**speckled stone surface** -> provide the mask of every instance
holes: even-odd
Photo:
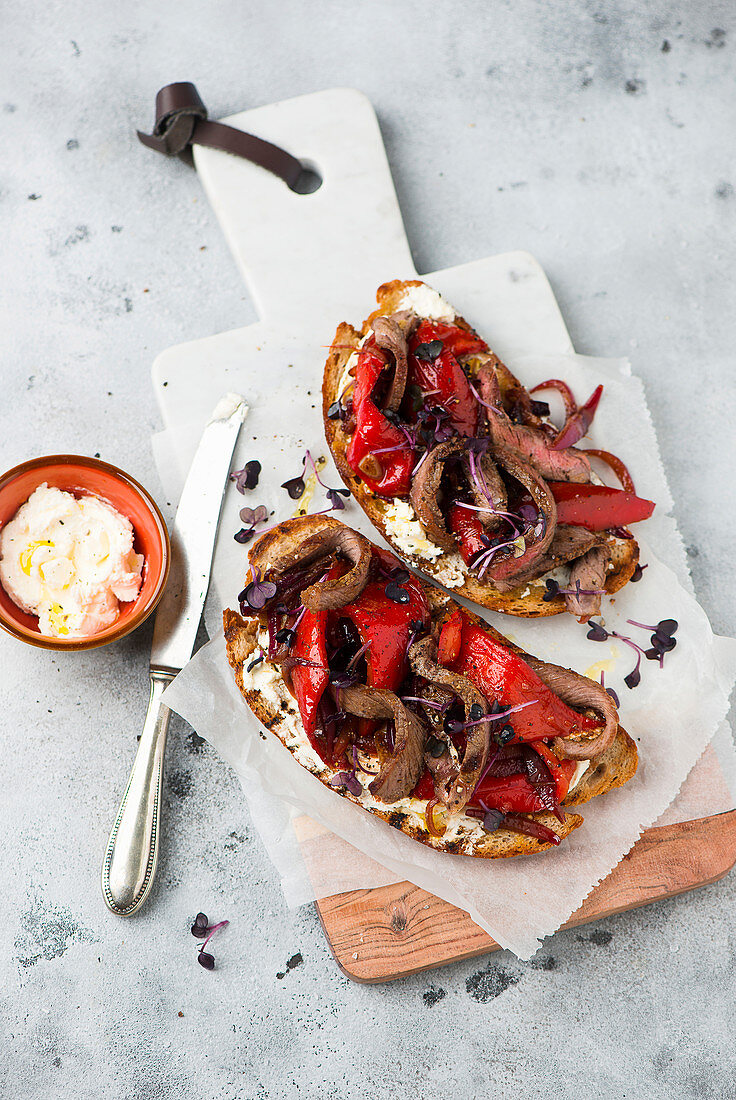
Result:
[[[148,440],[159,424],[148,377],[152,356],[169,345],[249,322],[256,317],[193,172],[139,148],[133,128],[150,126],[157,87],[174,79],[194,79],[215,116],[330,86],[358,86],[376,105],[417,266],[422,272],[521,246],[535,254],[549,274],[578,351],[629,355],[646,385],[699,595],[717,631],[732,634],[736,615],[733,548],[736,531],[730,475],[736,463],[733,292],[736,201],[733,150],[736,21],[729,3],[494,2],[309,4],[290,0],[264,5],[131,2],[112,14],[103,6],[73,0],[35,14],[17,7],[4,13],[0,51],[2,342],[3,401],[0,467],[57,450],[99,453],[160,493]],[[736,1097],[735,875],[697,893],[552,938],[530,964],[500,954],[382,987],[354,986],[335,969],[311,906],[288,912],[232,775],[195,733],[177,723],[169,747],[162,863],[151,903],[134,921],[115,920],[104,908],[97,879],[105,841],[129,768],[145,707],[149,628],[115,646],[83,654],[56,657],[0,637],[0,729],[3,747],[0,993],[1,1017],[0,1095],[14,1100],[297,1097]],[[232,924],[212,943],[218,969],[200,969],[188,927],[198,909]]]

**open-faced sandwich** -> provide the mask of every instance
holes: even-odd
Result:
[[[600,611],[601,596],[616,592],[633,576],[639,549],[627,525],[650,516],[655,505],[636,496],[629,472],[613,454],[574,446],[590,427],[603,387],[579,408],[565,382],[553,378],[530,393],[441,296],[421,281],[393,282],[382,285],[377,292],[378,308],[358,331],[346,322],[339,325],[326,363],[323,387],[323,411],[327,440],[341,477],[369,518],[403,559],[447,587],[485,607],[525,617],[547,616],[568,610],[584,622]],[[568,412],[560,430],[550,421],[549,406],[531,395],[544,388],[560,391]],[[621,482],[621,489],[604,486],[591,467],[591,454],[612,468]]]
[[[619,725],[615,703],[598,682],[525,653],[447,594],[409,573],[396,558],[330,516],[309,516],[285,521],[262,535],[250,550],[250,578],[239,598],[240,612],[224,611],[224,625],[229,661],[246,702],[265,727],[278,736],[300,764],[333,789],[411,837],[444,852],[491,858],[538,852],[557,844],[583,821],[566,810],[629,780],[637,768],[637,753],[633,741]]]

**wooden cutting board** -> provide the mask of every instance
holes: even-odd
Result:
[[[281,181],[249,163],[206,148],[196,150],[197,170],[260,314],[258,323],[169,349],[157,357],[153,367],[154,386],[166,427],[190,426],[191,431],[180,436],[178,461],[184,470],[210,411],[225,391],[242,388],[254,400],[248,423],[259,441],[276,430],[287,441],[292,413],[305,439],[322,439],[318,401],[309,402],[337,319],[360,319],[370,310],[377,286],[388,279],[416,277],[376,117],[370,102],[357,90],[335,89],[244,112],[225,121],[281,145],[316,169],[324,183],[313,195],[294,195]],[[407,883],[322,899],[317,906],[327,938],[341,968],[354,980],[380,982],[495,949],[499,946],[461,911]],[[482,259],[423,276],[481,330],[498,354],[566,354],[574,350],[549,283],[539,264],[525,251]],[[567,924],[578,924],[695,888],[723,876],[736,860],[736,810],[713,817],[650,830]],[[213,567],[213,584],[224,600],[230,596],[237,501],[226,502]],[[236,453],[236,464],[252,456]]]
[[[385,982],[443,965],[499,950],[499,945],[472,921],[467,913],[405,881],[371,890],[353,891],[322,899],[315,904],[328,942],[340,969],[353,980],[364,983]],[[736,863],[736,809],[709,817],[647,830],[632,850],[561,927],[575,927],[704,886],[722,878]]]

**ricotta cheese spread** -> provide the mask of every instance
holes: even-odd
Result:
[[[426,285],[411,286],[406,289],[400,300],[399,310],[413,310],[418,316],[429,319],[450,322],[456,318],[456,312],[441,296],[437,291]]]
[[[435,571],[433,575],[438,582],[448,589],[458,588],[465,583],[467,568],[459,552],[445,555],[441,566]]]
[[[0,583],[17,606],[28,613],[38,616],[40,633],[46,636],[75,638],[91,636],[114,624],[120,614],[120,602],[134,601],[140,590],[144,557],[134,552],[134,530],[129,520],[104,501],[94,496],[76,497],[72,494],[42,483],[0,531]]]
[[[577,763],[575,772],[573,773],[568,790],[569,792],[580,783],[584,775],[590,767],[590,760],[582,760]]]
[[[383,514],[387,534],[395,544],[401,553],[409,557],[418,557],[432,562],[444,553],[441,548],[428,539],[417,518],[411,503],[397,498],[385,506]]]

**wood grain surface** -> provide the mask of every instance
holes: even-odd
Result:
[[[428,969],[499,950],[499,945],[473,922],[467,913],[409,883],[404,882],[374,889],[353,891],[318,900],[316,906],[328,943],[341,970],[354,981],[368,983],[390,981]],[[609,876],[593,891],[562,928],[574,927],[685,892],[721,879],[736,864],[736,809],[709,817],[649,829]]]

